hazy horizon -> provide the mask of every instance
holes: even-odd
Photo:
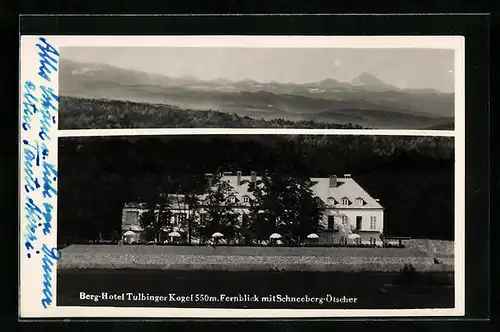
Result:
[[[404,89],[432,89],[447,93],[454,93],[454,51],[441,49],[371,49],[297,48],[293,49],[275,48],[214,48],[132,47],[65,47],[60,49],[61,60],[99,64],[105,64],[120,68],[173,77],[191,76],[203,80],[227,79],[233,81],[249,79],[261,82],[301,83],[318,82],[329,78],[344,82],[348,82],[363,73],[369,73],[386,83]]]

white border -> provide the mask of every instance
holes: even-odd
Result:
[[[382,135],[411,136],[431,136],[452,137],[456,136],[453,130],[387,130],[365,129],[363,130],[357,129],[276,129],[266,128],[262,129],[252,128],[133,128],[125,129],[87,129],[65,130],[59,130],[58,137],[81,137],[104,136],[139,136],[146,135],[150,136],[165,135],[247,135],[257,134],[264,135],[264,134],[309,135],[355,135],[378,136]]]
[[[44,36],[50,40],[57,41],[57,47],[176,47],[215,47],[248,48],[390,48],[428,48],[457,50],[462,42],[463,36],[434,36],[430,37],[424,36]]]
[[[455,51],[455,129],[450,131],[350,129],[242,129],[198,128],[79,130],[54,130],[53,135],[57,137],[142,135],[228,134],[279,134],[378,135],[423,136],[440,136],[455,137],[455,302],[455,308],[447,309],[392,309],[388,310],[330,309],[248,309],[146,308],[106,307],[62,307],[54,306],[46,310],[40,306],[42,281],[40,266],[27,261],[22,249],[20,253],[20,274],[19,311],[21,318],[93,317],[152,318],[181,318],[185,317],[200,318],[233,318],[352,317],[460,316],[465,315],[465,138],[465,38],[460,36],[286,36],[43,36],[55,47],[99,46],[116,47],[124,46],[141,47],[234,47],[311,48],[424,48],[451,49]],[[20,45],[21,51],[21,93],[23,81],[34,77],[38,71],[38,59],[34,45],[39,36],[22,36]],[[54,231],[47,241],[56,247],[57,239],[57,214],[53,214]],[[51,151],[57,156],[57,139],[51,142]],[[26,220],[20,219],[20,238],[22,243],[22,233]],[[58,79],[56,74],[52,87],[58,87]],[[23,204],[26,196],[22,194],[19,201]],[[25,181],[20,177],[20,189]]]

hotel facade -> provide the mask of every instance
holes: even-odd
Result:
[[[318,233],[319,237],[317,244],[370,244],[379,246],[383,245],[384,219],[384,209],[379,200],[374,198],[361,187],[349,173],[342,177],[332,176],[310,178],[309,187],[315,196],[323,201],[325,208],[320,223],[321,229]],[[250,203],[254,197],[252,191],[248,189],[253,181],[258,186],[262,180],[254,171],[245,177],[240,171],[235,174],[224,173],[220,181],[228,182],[231,192],[227,198],[234,204],[234,213],[238,214],[240,226],[248,216]],[[122,213],[122,237],[127,232],[128,242],[142,242],[144,238],[144,230],[140,224],[141,215],[147,210],[145,203],[125,203]],[[165,239],[168,239],[167,234],[172,231],[178,232],[182,239],[187,239],[187,228],[184,221],[192,214],[184,194],[170,194],[168,197],[172,213],[171,228],[165,230]],[[208,194],[198,195],[200,207],[194,216],[194,222],[199,222],[204,215],[203,202]],[[212,188],[213,174],[206,174],[208,188]],[[192,239],[192,243],[197,243],[198,239]]]

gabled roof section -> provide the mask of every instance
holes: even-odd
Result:
[[[350,202],[349,207],[354,208],[382,208],[382,206],[372,197],[351,177],[337,178],[337,185],[334,189],[329,187],[330,181],[328,177],[322,178],[311,178],[311,190],[324,202],[328,204],[328,198],[333,198],[335,201],[335,205],[341,206],[341,201],[343,197],[348,198]],[[237,197],[241,199],[245,195],[253,199],[254,195],[249,190],[249,185],[251,180],[251,176],[241,176],[239,186],[237,182],[238,180],[238,175],[226,175],[222,177],[222,181],[227,181],[233,188]],[[363,205],[356,205],[355,203],[357,198],[361,198],[364,202]],[[262,183],[262,177],[256,176],[256,184],[259,185]]]
[[[337,186],[333,188],[329,188],[329,178],[311,178],[311,188],[316,194],[319,197],[326,203],[328,202],[328,198],[333,197],[337,203],[341,203],[342,198],[348,198],[351,203],[355,203],[357,197],[364,200],[364,205],[349,205],[349,208],[382,208],[381,204],[372,197],[352,178],[349,177],[347,178],[337,178]],[[336,204],[340,206],[342,204]]]
[[[253,200],[254,196],[249,189],[251,180],[251,176],[241,176],[239,186],[238,183],[238,177],[234,175],[224,175],[221,180],[228,182],[233,189],[236,197],[241,201],[243,200],[243,196],[247,196]],[[262,184],[262,177],[256,177],[256,184],[258,185]]]
[[[147,204],[142,202],[125,202],[124,207],[124,208],[129,209],[145,209],[147,208]]]

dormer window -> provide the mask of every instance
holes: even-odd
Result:
[[[344,197],[341,201],[343,205],[349,205],[350,201],[349,203],[349,199]]]
[[[335,199],[333,197],[329,197],[328,199],[327,197],[327,204],[330,205],[335,205]]]
[[[356,201],[356,205],[362,206],[364,204],[364,200],[361,198],[357,198]]]
[[[249,203],[250,200],[248,196],[243,196],[243,202],[245,203]]]

